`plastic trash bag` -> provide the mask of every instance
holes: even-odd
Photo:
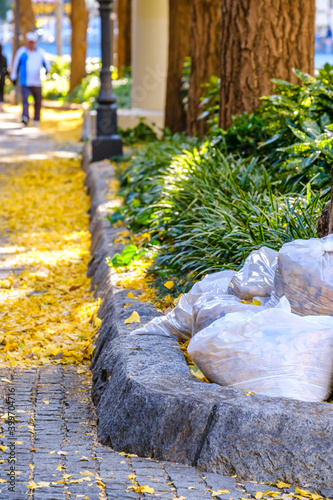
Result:
[[[278,298],[285,295],[290,302],[292,311],[295,313],[303,316],[308,315],[333,315],[333,236],[332,234],[320,239],[313,238],[308,240],[296,240],[283,246],[279,253],[278,262],[274,284],[274,295]]]
[[[245,300],[252,300],[253,297],[267,297],[271,295],[274,283],[274,277],[279,253],[267,247],[263,246],[258,250],[252,252],[247,258],[242,269],[235,274],[231,281],[227,292]]]
[[[196,334],[199,331],[205,328],[218,319],[223,317],[227,314],[234,312],[242,312],[249,311],[258,312],[264,309],[264,300],[254,299],[252,302],[244,301],[233,295],[216,295],[204,294],[195,302],[192,308],[193,323],[192,330],[192,336]]]
[[[330,394],[333,371],[333,318],[328,316],[314,316],[302,317],[291,313],[289,302],[283,296],[278,307],[261,311],[257,313],[250,310],[228,314],[195,335],[189,343],[188,351],[193,360],[208,379],[221,385],[272,396],[293,398],[304,401],[322,401]]]
[[[192,334],[192,307],[198,298],[207,293],[212,294],[223,295],[227,293],[228,284],[236,272],[227,270],[209,275],[199,282],[196,283],[189,292],[181,297],[177,306],[167,315],[155,318],[145,326],[135,330],[132,334],[157,334],[168,335],[182,338],[187,340],[191,338]]]

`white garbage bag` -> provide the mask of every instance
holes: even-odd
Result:
[[[283,246],[279,253],[274,285],[274,295],[278,298],[285,295],[290,302],[292,311],[297,314],[302,315],[333,315],[333,236],[332,234],[320,239],[313,238],[308,240],[296,240]]]
[[[253,297],[267,297],[271,295],[273,288],[275,271],[277,264],[278,256],[278,252],[264,246],[257,250],[252,252],[247,258],[242,269],[235,274],[231,281],[227,292],[245,300],[252,300]]]
[[[192,307],[196,300],[206,293],[219,295],[223,295],[227,293],[227,289],[230,281],[236,272],[227,270],[209,275],[199,282],[196,283],[188,293],[182,296],[178,304],[171,312],[164,316],[156,317],[146,325],[133,331],[132,334],[158,334],[174,336],[178,338],[182,338],[187,340],[191,338],[192,334],[192,325],[193,321],[192,314]]]
[[[196,334],[189,343],[188,352],[195,363],[209,380],[221,385],[272,396],[293,398],[304,401],[322,401],[330,394],[333,374],[333,318],[328,316],[314,316],[302,317],[291,313],[289,302],[283,297],[280,302],[280,307],[264,310],[257,313],[251,310],[227,314]]]
[[[218,319],[223,317],[227,314],[234,312],[244,312],[249,311],[258,312],[264,309],[265,300],[259,298],[259,297],[250,302],[249,301],[245,301],[233,295],[213,295],[206,293],[199,298],[194,304],[192,308],[193,323],[192,330],[192,336],[201,330],[205,328]]]

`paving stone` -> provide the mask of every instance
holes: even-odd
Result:
[[[283,494],[283,490],[277,488],[273,486],[265,485],[267,484],[258,485],[258,483],[252,482],[242,482],[241,484],[245,489],[247,493],[255,495],[256,492],[260,492],[271,491],[276,492],[280,494]]]
[[[331,499],[333,499],[333,489],[323,489],[323,487],[320,491],[321,494],[325,497]]]
[[[214,473],[208,473],[204,472],[203,475],[204,480],[208,488],[216,492],[222,489],[223,490],[227,491],[227,493],[223,493],[216,497],[216,498],[225,500],[230,498],[237,499],[241,497],[244,498],[248,498],[248,496],[245,492],[245,488],[240,485],[236,483],[236,479],[231,477]],[[267,486],[263,485],[264,486],[258,485],[258,492],[262,486],[264,492],[265,490],[266,492]]]
[[[33,499],[36,500],[66,500],[67,494],[67,490],[63,490],[62,492],[58,492],[52,491],[52,492],[41,490],[35,490],[34,493]]]

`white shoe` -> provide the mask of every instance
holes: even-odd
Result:
[[[24,116],[22,118],[22,123],[26,126],[28,125],[29,119],[28,117]]]
[[[33,122],[33,126],[34,126],[38,127],[40,123],[38,120],[34,120]]]

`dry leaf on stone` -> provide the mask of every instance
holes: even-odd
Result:
[[[209,490],[211,489],[207,490],[211,492],[211,496],[214,498],[220,495],[225,494],[231,493],[230,492],[229,490],[221,489],[217,490],[219,491]]]
[[[125,320],[124,323],[125,324],[127,324],[140,323],[141,321],[139,314],[135,311],[134,310],[130,317]]]

